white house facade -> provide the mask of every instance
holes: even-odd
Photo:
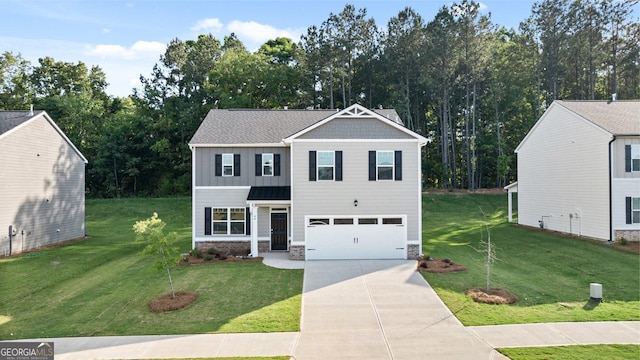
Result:
[[[13,254],[85,236],[85,166],[88,162],[45,111],[30,112],[26,111],[0,111],[0,167],[2,171],[0,178],[0,255]]]
[[[517,190],[518,196],[518,223],[580,236],[604,240],[613,240],[623,238],[640,240],[640,218],[636,214],[634,205],[640,205],[640,101],[555,101],[547,110],[529,132],[517,148],[518,166]],[[638,170],[633,169],[634,149],[638,149]]]

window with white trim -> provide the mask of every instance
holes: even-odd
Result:
[[[335,172],[335,151],[317,151],[317,180],[324,180],[333,181]]]
[[[640,144],[635,144],[631,145],[631,171],[634,172],[640,172]]]
[[[269,153],[263,153],[261,157],[262,161],[262,176],[273,176],[274,174],[274,155]]]
[[[640,198],[636,197],[635,196],[632,200],[631,213],[632,223],[637,224],[635,223],[640,223]]]
[[[376,151],[376,166],[377,180],[394,180],[394,151]]]
[[[215,235],[245,235],[245,208],[212,208],[213,234]]]
[[[222,176],[233,176],[234,174],[234,154],[222,154]]]

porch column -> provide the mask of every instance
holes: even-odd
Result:
[[[513,194],[510,190],[508,193],[508,221],[510,224],[513,220],[512,213],[512,194]]]
[[[251,227],[251,256],[254,257],[260,256],[258,254],[258,225],[257,227],[258,219],[258,208],[252,202],[250,205]]]

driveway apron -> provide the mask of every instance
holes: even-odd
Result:
[[[458,321],[417,271],[415,261],[393,260],[353,260],[335,261],[306,261],[305,268],[302,305],[301,333],[292,358],[298,360],[331,359],[414,359],[421,358],[444,359],[448,358],[501,359],[505,358],[490,346],[468,330]]]

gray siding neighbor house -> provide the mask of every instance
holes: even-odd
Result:
[[[85,166],[87,161],[45,111],[0,111],[0,168],[2,172],[0,179],[0,255],[9,255],[85,236]]]
[[[190,142],[193,164],[192,247],[203,249],[213,247],[220,251],[248,251],[252,257],[271,250],[288,252],[291,259],[303,260],[326,259],[415,259],[422,253],[421,222],[421,150],[427,139],[405,128],[394,110],[369,110],[357,104],[341,111],[329,110],[210,110]]]
[[[517,187],[511,186],[508,191],[518,190],[518,223],[584,237],[612,241],[623,239],[640,241],[640,101],[557,101],[553,102],[517,147],[518,176]]]

